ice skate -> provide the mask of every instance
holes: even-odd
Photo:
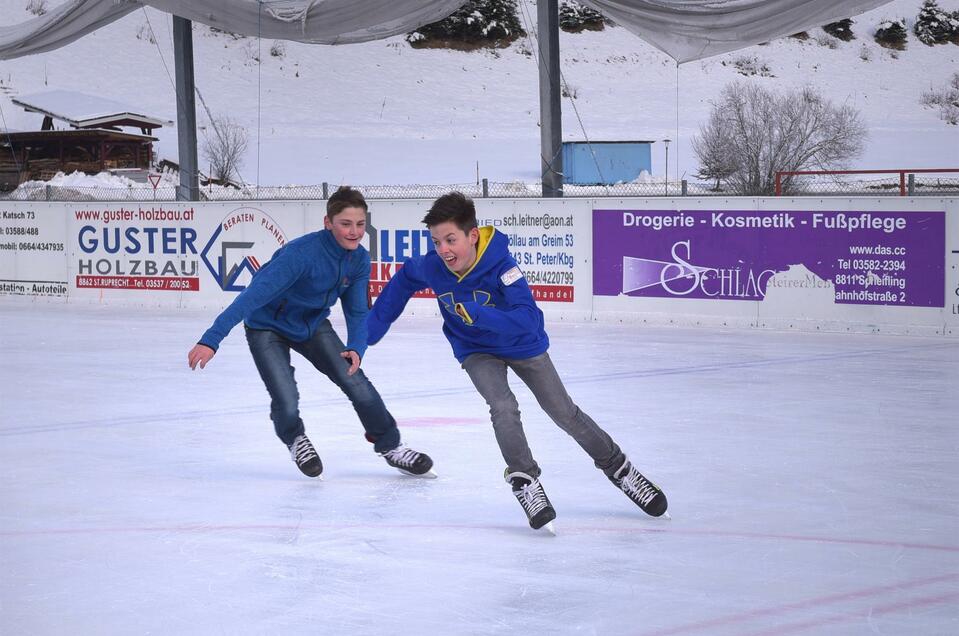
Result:
[[[506,473],[505,479],[511,486],[514,494],[527,516],[531,527],[537,530],[541,528],[555,536],[555,531],[552,521],[556,518],[556,514],[539,480],[523,472]]]
[[[385,459],[388,464],[403,473],[412,476],[434,479],[438,475],[432,470],[433,462],[431,458],[424,453],[418,452],[411,449],[401,444],[394,449],[379,454]]]
[[[296,437],[293,442],[289,446],[291,457],[303,474],[312,477],[320,477],[323,469],[321,461],[317,453],[312,444],[305,434]]]
[[[666,496],[658,486],[644,477],[627,459],[614,475],[609,476],[610,481],[621,490],[648,515],[655,517],[666,515],[667,503]]]

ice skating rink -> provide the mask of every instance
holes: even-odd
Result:
[[[959,343],[950,339],[548,322],[552,356],[573,397],[669,495],[671,520],[648,518],[594,468],[586,455],[544,416],[522,384],[514,383],[545,487],[557,511],[557,537],[531,531],[506,483],[485,406],[455,361],[435,318],[406,317],[364,359],[364,368],[387,402],[410,445],[434,456],[438,480],[402,476],[374,455],[346,398],[301,359],[297,366],[304,421],[325,465],[324,482],[302,477],[272,433],[266,396],[238,328],[204,372],[189,372],[185,355],[215,313],[3,301],[0,308],[0,634],[23,634],[577,634],[724,636],[798,634],[953,635],[959,630]]]

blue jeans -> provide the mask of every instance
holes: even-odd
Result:
[[[297,436],[304,434],[304,425],[299,413],[299,396],[289,350],[295,350],[338,386],[350,400],[366,432],[366,439],[374,444],[377,453],[395,449],[400,444],[400,434],[393,417],[387,410],[381,397],[361,369],[351,376],[347,375],[349,363],[340,355],[346,348],[328,320],[324,320],[310,339],[303,342],[293,342],[278,333],[268,330],[245,329],[247,341],[256,366],[271,398],[270,416],[278,438],[289,446]]]

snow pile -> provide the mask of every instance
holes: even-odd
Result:
[[[92,175],[77,171],[70,174],[59,172],[48,181],[32,180],[24,182],[17,188],[3,197],[14,200],[147,200],[155,193],[152,185],[137,182],[123,176],[105,172]],[[164,186],[173,187],[177,185],[175,177],[169,174],[163,174],[159,190]],[[171,198],[175,198],[175,192],[171,191]]]
[[[52,186],[63,187],[111,188],[115,189],[119,188],[140,187],[140,184],[125,177],[114,175],[108,172],[102,172],[95,175],[86,174],[82,172],[77,171],[68,175],[62,172],[58,172],[55,176],[45,183]],[[33,184],[35,184],[39,182],[27,182]]]
[[[654,178],[647,170],[642,170],[638,176],[630,182],[633,183],[644,184],[657,183],[662,183],[664,179],[660,178]]]

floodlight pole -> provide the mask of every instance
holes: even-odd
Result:
[[[199,196],[194,71],[192,35],[192,21],[173,15],[174,52],[177,104],[177,124],[180,184],[177,189],[177,200],[198,201]]]
[[[540,126],[541,140],[542,197],[563,197],[562,127],[561,108],[559,46],[559,19],[558,0],[539,0],[537,4],[537,22],[539,49]]]
[[[668,150],[671,139],[664,139],[663,141],[665,145],[665,195],[668,196]]]

